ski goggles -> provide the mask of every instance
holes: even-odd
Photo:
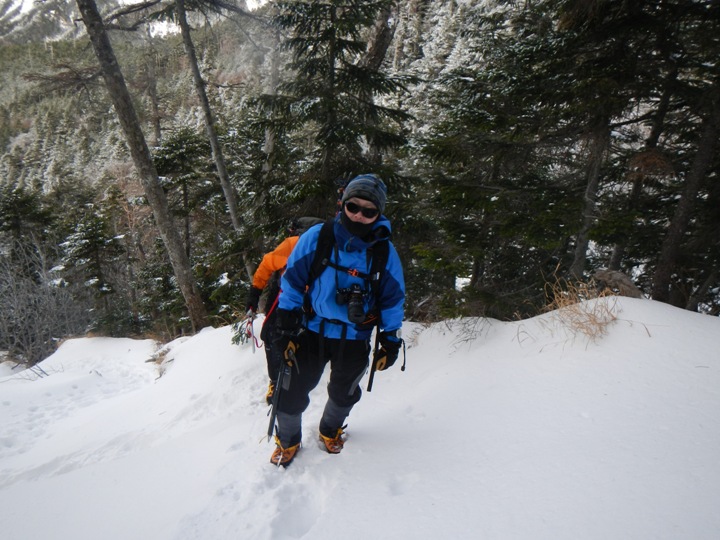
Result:
[[[360,212],[366,218],[370,219],[375,217],[379,214],[379,210],[376,208],[363,207],[353,202],[346,202],[344,206],[348,213],[352,214],[356,214]]]

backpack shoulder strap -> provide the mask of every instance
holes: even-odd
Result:
[[[334,219],[330,218],[322,226],[318,236],[314,257],[309,271],[303,303],[303,310],[308,318],[314,317],[314,312],[308,292],[310,287],[313,283],[322,273],[328,265],[330,260],[335,243],[334,226]]]
[[[324,223],[320,231],[318,238],[314,257],[308,277],[308,285],[312,284],[322,273],[326,268],[331,257],[335,242],[334,229],[334,219],[330,218]]]
[[[389,254],[389,238],[388,240],[378,242],[372,247],[370,277],[371,275],[371,286],[376,297],[379,301],[380,289],[380,284],[388,262]]]
[[[371,272],[374,278],[375,279],[379,280],[386,268],[389,256],[389,240],[385,240],[377,243],[373,248],[371,267]]]

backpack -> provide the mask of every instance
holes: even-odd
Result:
[[[380,324],[380,311],[379,307],[380,291],[380,284],[385,271],[389,255],[389,240],[376,243],[372,248],[368,248],[367,253],[370,264],[370,273],[368,274],[333,263],[331,259],[333,251],[337,249],[334,232],[335,219],[331,218],[324,222],[319,234],[313,261],[310,268],[304,301],[304,312],[309,319],[315,315],[311,305],[309,291],[311,285],[325,270],[328,266],[342,272],[346,272],[363,279],[370,284],[370,290],[375,296],[375,304],[366,317],[365,321],[358,326],[368,328]]]

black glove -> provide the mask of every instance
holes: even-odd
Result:
[[[253,313],[257,312],[259,300],[263,290],[255,287],[251,287],[250,291],[247,298],[247,311],[252,311]]]
[[[302,327],[303,315],[302,310],[291,310],[277,309],[277,319],[278,337],[276,341],[276,346],[282,351],[285,359],[289,365],[292,365],[296,352],[299,347],[299,338],[305,329]]]
[[[380,348],[375,351],[373,362],[376,370],[378,371],[382,371],[392,366],[397,360],[400,348],[402,344],[402,339],[397,335],[397,331],[391,332],[383,332],[379,334],[379,340]]]

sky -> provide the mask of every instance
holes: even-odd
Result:
[[[191,539],[232,540],[329,539],[638,540],[717,540],[720,529],[720,319],[682,310],[649,300],[612,297],[591,301],[523,321],[503,322],[487,319],[457,319],[429,325],[406,322],[407,370],[397,365],[376,375],[372,392],[366,392],[348,419],[346,446],[340,455],[328,455],[317,446],[317,426],[325,399],[326,374],[304,415],[303,449],[286,470],[268,463],[274,446],[267,440],[266,371],[263,351],[231,343],[231,327],[210,328],[164,345],[149,340],[91,337],[67,340],[35,372],[0,364],[0,536],[4,540]]]

